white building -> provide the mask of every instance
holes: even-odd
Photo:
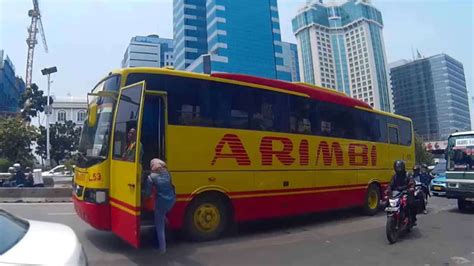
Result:
[[[87,99],[82,97],[75,97],[71,96],[63,97],[54,97],[53,95],[52,113],[49,119],[50,124],[54,124],[57,122],[63,122],[70,120],[74,122],[77,126],[83,127],[82,126],[87,115]]]
[[[173,66],[174,59],[173,56],[173,40],[169,39],[161,38],[157,35],[150,35],[148,36],[136,36],[132,38],[123,58],[121,65],[123,68],[128,67],[160,67]]]
[[[311,2],[301,9],[293,20],[293,31],[297,39],[300,73],[302,81],[329,88],[334,88],[352,97],[366,102],[375,108],[386,111],[391,111],[391,95],[389,89],[389,80],[384,43],[382,33],[383,25],[381,13],[367,0],[348,0],[344,2],[326,1],[320,0]]]

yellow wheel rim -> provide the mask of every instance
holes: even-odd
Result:
[[[198,207],[194,213],[193,218],[194,224],[197,229],[202,232],[207,233],[215,231],[219,226],[221,222],[221,216],[219,210],[215,205],[208,203],[204,203]]]
[[[368,204],[370,209],[376,209],[378,205],[378,201],[379,201],[377,192],[375,190],[371,190],[369,193],[368,198]]]

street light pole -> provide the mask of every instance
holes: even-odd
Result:
[[[47,90],[47,101],[46,120],[46,146],[47,158],[46,163],[49,168],[51,166],[50,161],[50,134],[49,127],[50,129],[49,117],[51,112],[50,105],[50,74],[52,73],[48,73],[47,76],[48,83]]]
[[[51,166],[50,159],[50,134],[49,127],[50,129],[49,117],[51,113],[50,98],[50,83],[51,85],[50,76],[51,74],[57,72],[57,68],[54,66],[55,67],[46,68],[42,70],[41,71],[43,75],[47,75],[47,84],[48,82],[47,91],[47,98],[46,119],[46,148],[47,158],[46,163],[49,168]]]

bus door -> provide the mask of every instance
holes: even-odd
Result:
[[[166,96],[166,92],[146,90],[143,109],[142,132],[141,137],[143,170],[142,175],[142,182],[150,173],[150,161],[155,158],[167,161],[165,145],[167,119]],[[152,197],[142,197],[141,218],[141,224],[146,225],[153,224],[154,216],[154,205],[155,199]]]
[[[110,172],[110,186],[111,224],[112,231],[120,237],[135,247],[139,248],[140,242],[140,218],[141,184],[142,158],[142,144],[139,140],[142,133],[141,122],[142,124],[144,95],[146,86],[144,82],[139,82],[121,89],[117,103],[115,118],[113,129],[113,139],[112,158]]]
[[[150,169],[149,162],[154,158],[158,158],[166,162],[167,161],[165,149],[165,142],[167,118],[166,111],[167,113],[166,102],[166,92],[146,90],[145,95],[143,111],[143,116],[141,140],[143,146],[142,157],[144,163],[143,166],[144,171],[148,173]]]

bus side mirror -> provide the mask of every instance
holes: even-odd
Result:
[[[90,127],[94,127],[96,125],[97,121],[97,105],[95,104],[93,104],[89,106],[88,117],[88,126]]]

